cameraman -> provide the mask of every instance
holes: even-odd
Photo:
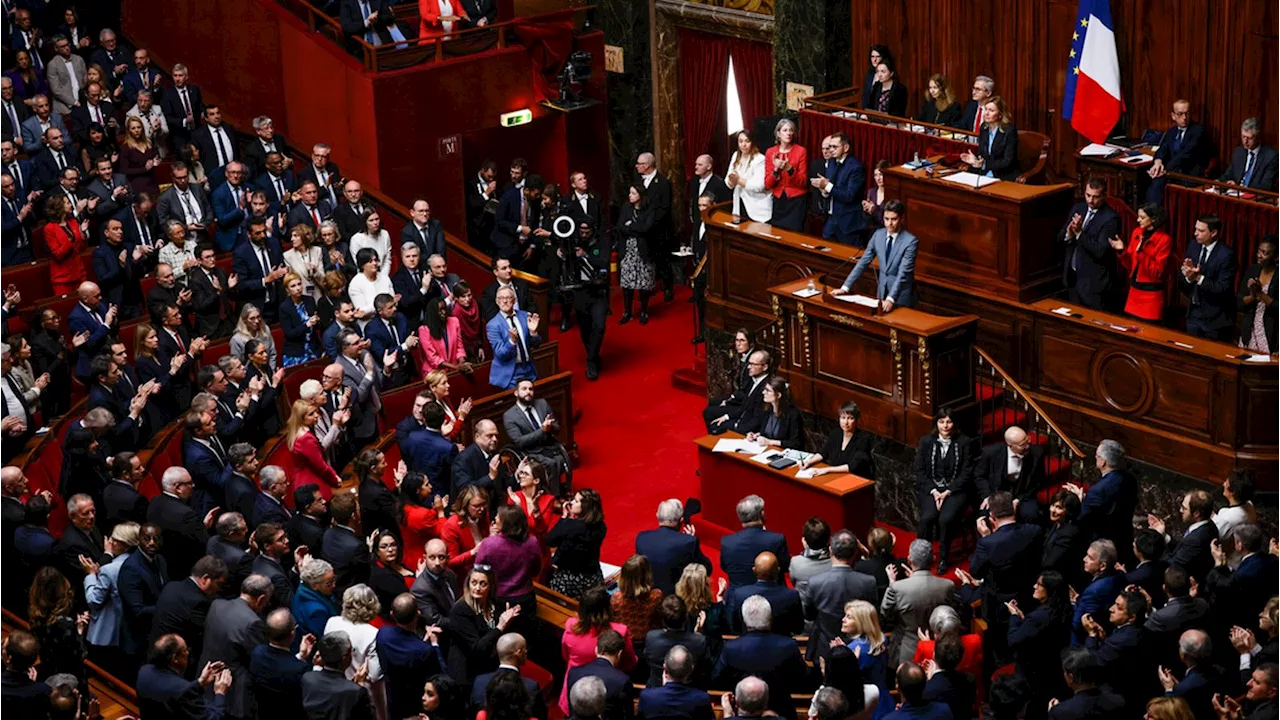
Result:
[[[566,259],[566,280],[571,279],[574,287],[572,294],[581,336],[586,353],[586,378],[593,381],[597,379],[600,367],[600,353],[603,342],[609,305],[609,278],[612,247],[608,233],[598,233],[589,219],[580,219],[578,223],[577,237],[567,239],[564,244],[571,247],[572,257]],[[560,256],[567,255],[565,247],[557,251]]]

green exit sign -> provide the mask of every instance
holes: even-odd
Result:
[[[512,127],[526,124],[532,121],[532,114],[531,110],[526,108],[521,110],[505,113],[500,116],[500,123],[502,127]]]

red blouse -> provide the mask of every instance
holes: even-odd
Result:
[[[459,515],[455,514],[439,525],[440,538],[445,542],[449,556],[448,567],[456,573],[462,579],[470,570],[474,563],[474,557],[470,552],[478,545],[469,527],[462,525]],[[481,539],[488,536],[490,523],[490,519],[487,513],[479,522]]]
[[[319,441],[311,431],[300,433],[295,440],[294,445],[289,454],[292,466],[293,490],[308,484],[316,484],[327,502],[332,496],[332,489],[341,486],[341,479],[325,459]]]
[[[777,145],[767,149],[765,153],[765,188],[770,191],[774,197],[785,197],[792,198],[805,195],[809,192],[807,173],[807,152],[805,148],[794,143],[786,153],[780,153]],[[781,154],[789,163],[789,168],[776,172],[773,161]]]
[[[65,225],[49,223],[43,227],[43,238],[52,257],[49,268],[51,282],[56,285],[78,284],[86,280],[86,273],[81,257],[86,248],[84,237],[79,224],[74,218],[68,218]]]
[[[415,571],[425,554],[425,545],[428,540],[439,536],[440,522],[435,508],[406,504],[404,509],[405,517],[401,529],[403,541],[402,560],[405,567]]]

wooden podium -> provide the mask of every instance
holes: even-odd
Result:
[[[920,240],[914,275],[918,281],[949,285],[1025,303],[1055,293],[1061,285],[1063,246],[1053,241],[1072,204],[1075,186],[1067,183],[1041,186],[1002,181],[979,188],[930,176],[925,172],[896,167],[885,170],[886,197],[900,199],[905,205],[905,227]]]
[[[910,446],[932,429],[934,412],[941,407],[961,408],[974,402],[972,347],[977,333],[977,316],[969,315],[942,317],[909,308],[896,308],[888,314],[875,314],[872,309],[831,296],[821,284],[816,285],[822,293],[805,299],[792,293],[808,288],[808,280],[799,280],[769,288],[778,335],[779,358],[775,358],[779,372],[789,380],[794,403],[803,411],[826,417],[837,417],[840,406],[849,400],[857,401],[862,412],[860,427]]]

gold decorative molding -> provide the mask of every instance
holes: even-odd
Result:
[[[802,339],[802,344],[804,356],[804,367],[808,368],[811,364],[811,355],[810,332],[803,303],[797,303],[797,318]]]
[[[786,362],[786,334],[785,321],[782,314],[782,309],[777,295],[771,295],[771,304],[773,313],[775,317],[778,355],[778,368],[785,368]]]
[[[774,15],[774,0],[686,0],[686,1],[709,6],[725,8],[761,14]]]
[[[856,328],[862,328],[864,323],[854,318],[836,313],[832,313],[830,319],[836,322]]]
[[[905,393],[903,386],[903,382],[904,370],[902,353],[897,328],[890,328],[890,346],[894,359],[896,381],[896,385],[899,391]]]
[[[920,362],[923,385],[923,399],[926,407],[931,405],[931,380],[929,354],[926,338],[923,336],[918,337],[918,347]]]

